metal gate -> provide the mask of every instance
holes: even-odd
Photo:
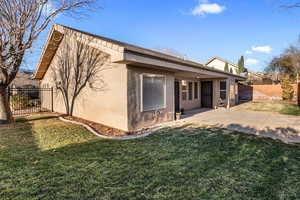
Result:
[[[13,115],[22,115],[40,112],[51,111],[53,111],[53,89],[51,88],[9,88],[8,91],[11,110]],[[46,103],[47,105],[44,104]]]
[[[211,108],[213,107],[212,103],[213,99],[213,82],[211,81],[205,81],[201,82],[201,103],[203,108]]]

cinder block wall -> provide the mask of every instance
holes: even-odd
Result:
[[[251,86],[239,85],[239,99],[242,100],[262,101],[282,101],[282,91],[280,83],[279,85],[253,85]],[[294,95],[293,102],[297,102],[298,94],[298,88],[297,84],[292,84],[292,85],[294,89]]]

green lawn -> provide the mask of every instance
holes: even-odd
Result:
[[[40,120],[33,118],[28,121],[21,119],[15,128],[0,128],[0,199],[24,200],[31,199],[73,199],[101,199],[105,200],[114,199],[166,199],[171,200],[184,199],[300,199],[300,146],[288,145],[268,139],[264,139],[219,129],[214,129],[189,125],[171,129],[167,128],[145,138],[127,141],[113,141],[98,139],[79,126],[64,123],[47,116]]]
[[[242,110],[261,111],[266,112],[270,112],[288,115],[300,116],[300,107],[294,104],[289,103],[271,102],[250,102],[239,105],[237,108]]]

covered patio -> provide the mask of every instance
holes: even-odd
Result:
[[[219,107],[229,108],[237,103],[238,98],[238,87],[237,82],[242,79],[237,79],[233,77],[228,77],[223,74],[213,74],[208,71],[202,71],[202,73],[182,72],[176,72],[175,75],[174,92],[175,108],[175,112],[178,113],[178,112],[185,113],[186,111],[197,110],[201,108],[216,109]]]
[[[127,51],[125,51],[125,55],[122,60],[116,61],[118,63],[122,63],[142,69],[142,68],[146,69],[147,68],[157,72],[154,73],[166,73],[171,75],[174,80],[173,83],[174,91],[167,91],[167,99],[172,98],[168,96],[172,94],[174,105],[174,109],[173,113],[178,113],[203,108],[217,109],[219,107],[230,108],[238,103],[238,82],[245,80],[245,77],[226,72],[191,61],[163,54],[153,51],[143,49],[139,49],[129,46]]]

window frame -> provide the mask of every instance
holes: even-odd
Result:
[[[192,81],[188,81],[188,88],[187,86],[188,90],[187,88],[188,93],[187,97],[188,96],[187,100],[188,98],[188,101],[193,101],[193,85],[194,85]],[[191,84],[191,88],[190,86]]]
[[[181,95],[181,100],[184,101],[188,101],[188,85],[186,80],[181,80],[181,93],[180,91]],[[186,99],[183,99],[184,96],[183,93],[187,94],[185,95]],[[185,88],[186,89],[183,88],[184,86]]]
[[[221,98],[221,92],[225,92],[226,96],[225,94],[225,99],[223,99],[221,100],[225,100],[226,102],[227,98],[227,89],[228,85],[227,87],[227,81],[225,80],[221,81],[220,80],[219,93],[220,100]],[[226,87],[225,90],[222,90],[221,87],[221,82],[225,82]]]
[[[193,85],[194,89],[194,93],[193,91],[194,99],[194,100],[198,100],[199,98],[199,82],[195,81],[197,82],[194,82],[194,87]],[[196,89],[195,85],[196,86],[197,84],[197,91]],[[195,94],[197,93],[197,98]]]
[[[147,73],[144,73],[140,74],[140,81],[141,79],[140,86],[140,91],[141,93],[140,98],[141,106],[140,110],[141,112],[154,111],[159,110],[166,109],[166,88],[167,82],[166,77],[165,75],[155,74]],[[144,104],[143,99],[144,95],[143,86],[144,76],[153,77],[154,77],[164,78],[164,84],[163,88],[164,94],[163,98],[164,98],[163,106],[155,108],[148,109],[144,109]]]

